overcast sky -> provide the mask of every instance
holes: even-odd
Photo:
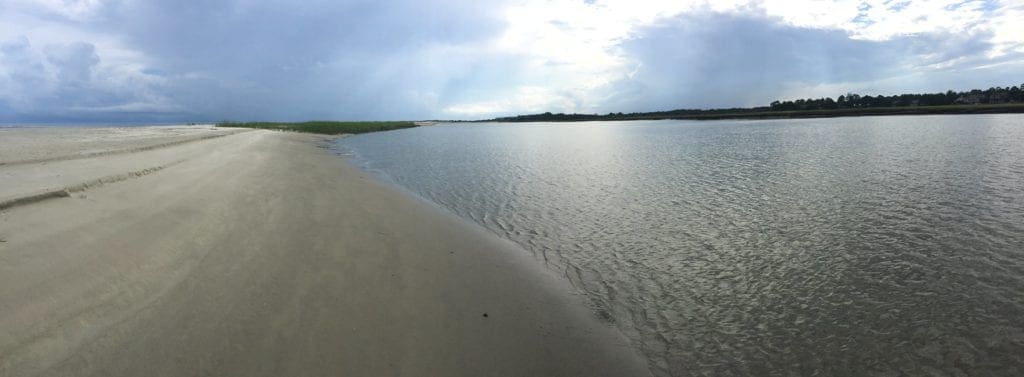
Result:
[[[529,0],[501,1],[339,0],[265,1],[227,0],[1,0],[0,5],[0,122],[142,122],[247,120],[476,119],[544,111],[596,113],[765,105],[775,99],[834,97],[844,93],[889,94],[1010,86],[1024,84],[1024,1],[772,0],[755,1]]]

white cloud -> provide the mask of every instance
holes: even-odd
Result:
[[[935,33],[970,35],[989,34],[993,48],[986,53],[988,57],[993,58],[1007,55],[1012,52],[1024,53],[1024,2],[1017,0],[998,1],[994,0],[932,0],[926,1],[858,0],[765,0],[760,5],[767,15],[780,18],[792,26],[842,30],[848,32],[851,38],[871,40],[887,40],[895,37]]]
[[[558,93],[550,88],[534,86],[523,86],[515,89],[514,94],[500,100],[463,103],[452,105],[443,110],[447,113],[462,116],[480,116],[496,114],[507,114],[513,112],[531,113],[542,112],[551,107],[560,108],[571,108],[578,105],[576,99],[563,93]]]
[[[515,56],[523,62],[521,83],[492,94],[495,98],[481,101],[473,100],[449,106],[443,111],[456,115],[499,114],[549,109],[553,111],[576,112],[596,111],[608,96],[612,84],[628,77],[642,63],[623,53],[619,47],[622,42],[634,37],[636,29],[683,12],[699,9],[722,11],[735,11],[744,5],[745,1],[646,1],[640,2],[620,0],[597,1],[590,3],[577,0],[556,0],[552,1],[528,1],[511,6],[505,10],[506,29],[498,36],[479,48],[494,54]]]
[[[73,21],[86,21],[95,18],[100,12],[106,4],[104,0],[5,0],[5,4],[0,5],[0,11],[9,12],[14,12],[26,14],[37,14],[42,16],[55,17]]]
[[[547,87],[549,91],[537,94],[551,101],[546,108],[552,111],[579,112],[600,111],[616,82],[627,80],[644,63],[620,49],[623,43],[638,36],[638,31],[681,14],[700,13],[751,14],[775,19],[791,27],[842,31],[853,39],[880,41],[916,35],[942,34],[975,38],[980,35],[992,35],[993,48],[986,53],[990,58],[1024,50],[1023,10],[1020,4],[1000,4],[978,0],[895,1],[889,0],[824,0],[643,1],[613,0],[592,2],[555,0],[551,1],[525,1],[506,10],[507,27],[503,33],[484,48],[523,57],[525,74],[521,85]],[[497,97],[479,101],[469,101],[448,107],[445,111],[455,114],[491,114],[527,111],[522,90],[514,87],[492,94]],[[974,61],[976,57],[952,56],[945,52],[936,52],[931,56],[925,55],[917,58],[921,65],[913,68],[943,69]],[[670,50],[686,46],[664,46]],[[563,100],[568,96],[576,101]]]
[[[874,40],[884,40],[897,36],[936,32],[951,32],[955,33],[969,31],[985,21],[987,0],[940,0],[918,1],[868,0],[839,0],[825,1],[803,0],[766,0],[762,5],[768,15],[777,17],[794,26],[846,30],[854,38]]]
[[[25,35],[9,41],[0,41],[0,102],[5,102],[8,108],[21,113],[34,114],[40,113],[55,116],[67,116],[75,113],[126,112],[136,112],[145,109],[156,112],[181,111],[180,107],[176,106],[157,90],[164,79],[141,72],[141,66],[133,64],[110,64],[103,61],[95,46],[88,42],[52,43],[39,47]]]
[[[982,27],[993,33],[993,37],[991,41],[995,47],[989,52],[988,57],[992,58],[1001,57],[1011,53],[1015,53],[1024,54],[1024,2],[1018,2],[1003,5],[992,12],[993,14],[986,23]]]
[[[27,38],[23,36],[10,41],[0,41],[0,100],[7,102],[14,108],[29,108],[38,100],[55,89],[56,77],[49,67],[44,55],[33,47]]]

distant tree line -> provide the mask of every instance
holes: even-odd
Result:
[[[752,108],[705,109],[684,109],[650,112],[637,112],[625,113],[621,112],[604,114],[582,114],[574,113],[570,114],[545,112],[545,113],[496,118],[491,121],[508,122],[566,122],[589,121],[627,120],[650,119],[679,119],[719,115],[724,116],[735,114],[769,111],[768,107],[756,107]]]
[[[889,96],[882,95],[874,96],[849,93],[836,98],[800,99],[789,101],[774,101],[769,106],[771,111],[825,110],[857,108],[898,107],[927,106],[990,104],[1019,103],[1024,101],[1024,83],[1019,87],[1011,86],[1006,88],[1000,87],[995,87],[985,90],[975,89],[970,91],[956,92],[951,90],[944,93],[916,94],[904,94]]]
[[[948,91],[944,93],[885,95],[872,96],[849,93],[835,98],[813,98],[771,102],[768,106],[744,108],[709,109],[681,109],[665,111],[597,114],[582,114],[546,113],[496,118],[491,121],[508,122],[560,122],[616,120],[671,119],[714,119],[813,117],[907,114],[961,114],[984,113],[1024,113],[1024,83],[1020,86],[994,87],[986,90],[976,89],[962,92]]]

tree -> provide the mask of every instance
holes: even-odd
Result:
[[[987,89],[976,89],[960,92],[952,90],[935,93],[911,93],[890,95],[864,96],[848,92],[844,95],[838,96],[834,102],[831,98],[809,98],[792,101],[774,100],[767,109],[773,111],[813,110],[822,109],[853,108],[901,107],[906,106],[929,106],[950,105],[956,103],[1019,103],[1024,102],[1024,83],[1019,86],[997,87],[991,87]]]
[[[859,102],[861,106],[859,107],[871,107],[872,104],[875,98],[870,95],[866,95],[868,96],[861,97]]]
[[[833,100],[830,98],[825,98],[823,102],[823,104],[822,108],[827,109],[834,109],[838,108],[838,104]]]

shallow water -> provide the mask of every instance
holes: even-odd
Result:
[[[338,147],[365,169],[523,246],[551,268],[561,272],[590,299],[596,311],[620,327],[649,358],[656,375],[1024,375],[1024,117],[1019,115],[923,116],[753,121],[681,121],[442,125],[342,138]]]

